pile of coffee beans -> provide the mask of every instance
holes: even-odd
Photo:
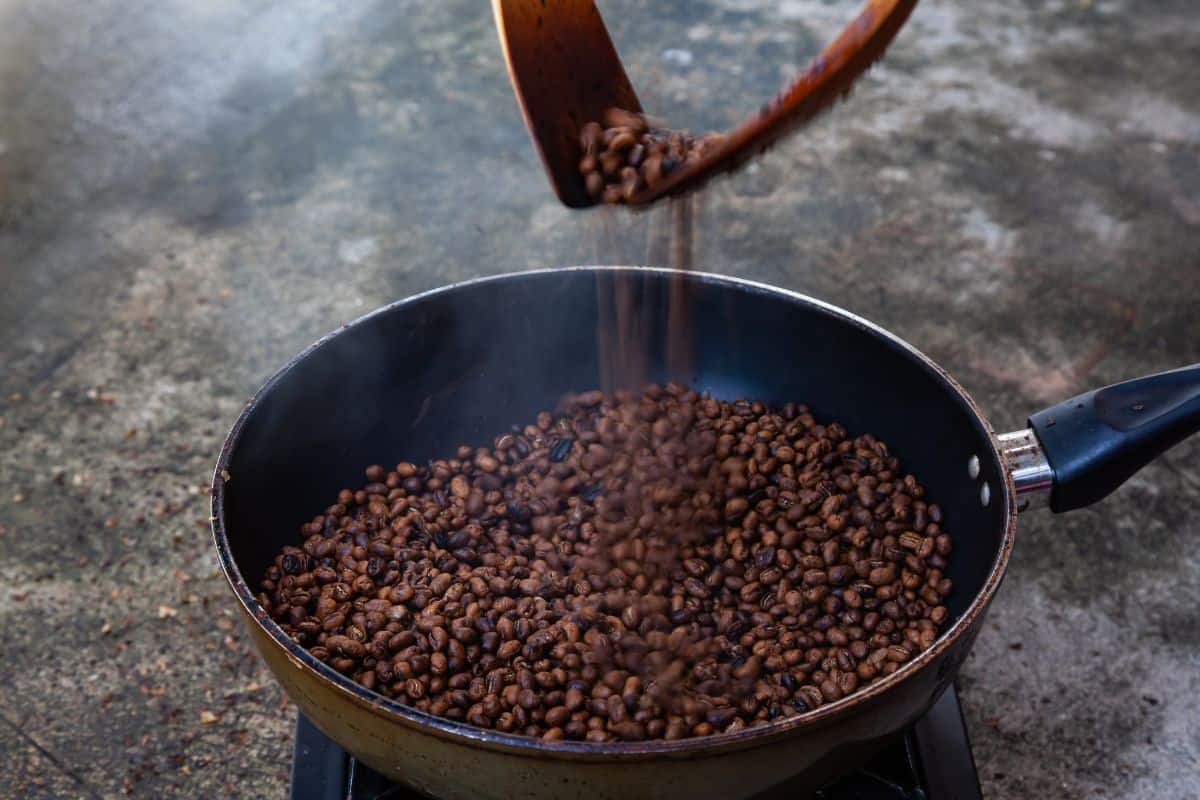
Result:
[[[583,127],[580,136],[580,144],[583,155],[579,165],[589,196],[598,202],[616,204],[627,202],[639,192],[658,183],[688,161],[696,159],[724,139],[720,133],[708,133],[698,138],[687,132],[652,127],[644,115],[615,108],[605,112],[603,122],[590,122]]]
[[[674,739],[734,731],[807,712],[889,675],[933,643],[947,617],[949,535],[941,528],[942,513],[883,443],[869,435],[851,437],[839,423],[819,423],[804,405],[721,401],[675,385],[609,395],[595,391],[567,397],[559,409],[497,437],[490,448],[460,447],[450,459],[366,468],[366,485],[341,491],[333,504],[302,526],[300,547],[284,547],[262,579],[259,602],[290,636],[320,660],[372,690],[430,713],[477,726],[535,737],[592,741]]]

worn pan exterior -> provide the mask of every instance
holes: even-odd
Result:
[[[342,747],[384,775],[438,798],[715,798],[747,797],[788,780],[791,790],[813,788],[831,776],[858,763],[878,745],[919,718],[953,680],[972,645],[984,615],[1000,583],[1011,552],[1016,513],[1012,483],[992,443],[991,430],[965,392],[928,359],[892,335],[851,314],[815,300],[767,286],[691,272],[686,279],[717,293],[735,292],[752,303],[756,297],[787,303],[796,312],[826,315],[897,348],[973,415],[984,441],[975,444],[993,481],[991,503],[1004,530],[995,531],[999,545],[988,564],[980,566],[986,579],[934,646],[891,676],[843,700],[768,726],[694,740],[629,743],[546,742],[481,729],[430,716],[364,689],[307,654],[259,609],[230,544],[256,531],[228,529],[227,505],[238,484],[238,475],[229,473],[244,429],[283,377],[328,343],[384,316],[409,314],[425,300],[442,300],[456,292],[494,292],[515,281],[548,281],[550,276],[634,277],[652,283],[669,281],[672,272],[642,268],[574,268],[563,271],[516,274],[461,284],[394,304],[340,330],[308,349],[277,374],[247,406],[232,429],[217,463],[212,502],[214,535],[220,563],[243,612],[252,640],[285,690],[308,718]]]

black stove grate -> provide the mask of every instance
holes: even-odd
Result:
[[[954,687],[908,732],[861,769],[842,778],[818,792],[816,800],[983,800],[965,724]],[[291,800],[407,800],[420,797],[411,790],[391,783],[348,755],[301,715],[297,727],[292,774]],[[769,793],[771,797],[782,796],[778,790]]]

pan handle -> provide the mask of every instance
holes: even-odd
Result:
[[[1058,513],[1087,506],[1104,498],[1154,458],[1200,429],[1200,363],[1187,367],[1131,380],[1085,393],[1031,415],[1028,430],[998,437],[998,446],[1015,480],[1022,509],[1046,500],[1052,511]]]

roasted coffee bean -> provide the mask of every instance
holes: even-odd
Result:
[[[806,407],[792,405],[780,413],[748,400],[728,404],[670,384],[613,396],[595,392],[564,398],[561,410],[494,438],[492,450],[463,447],[422,467],[402,462],[393,473],[372,465],[363,489],[339,491],[336,503],[301,528],[301,547],[284,547],[262,577],[262,606],[292,638],[330,666],[375,691],[434,714],[521,735],[595,741],[681,738],[742,729],[834,702],[901,668],[933,643],[949,615],[944,601],[953,584],[944,574],[953,547],[939,509],[926,502],[922,486],[872,436],[849,437],[838,424],[819,425]],[[647,127],[632,146],[600,128],[589,156],[645,150],[644,160],[685,157],[686,139],[646,144]]]
[[[555,462],[561,462],[566,459],[575,441],[569,438],[565,438],[557,441],[550,451],[549,456],[550,461]]]
[[[327,637],[325,644],[333,653],[341,656],[355,660],[360,660],[366,655],[366,649],[360,642],[347,636],[338,636],[336,635]]]
[[[580,493],[580,497],[589,503],[594,501],[603,494],[603,487],[597,484],[585,487]]]

